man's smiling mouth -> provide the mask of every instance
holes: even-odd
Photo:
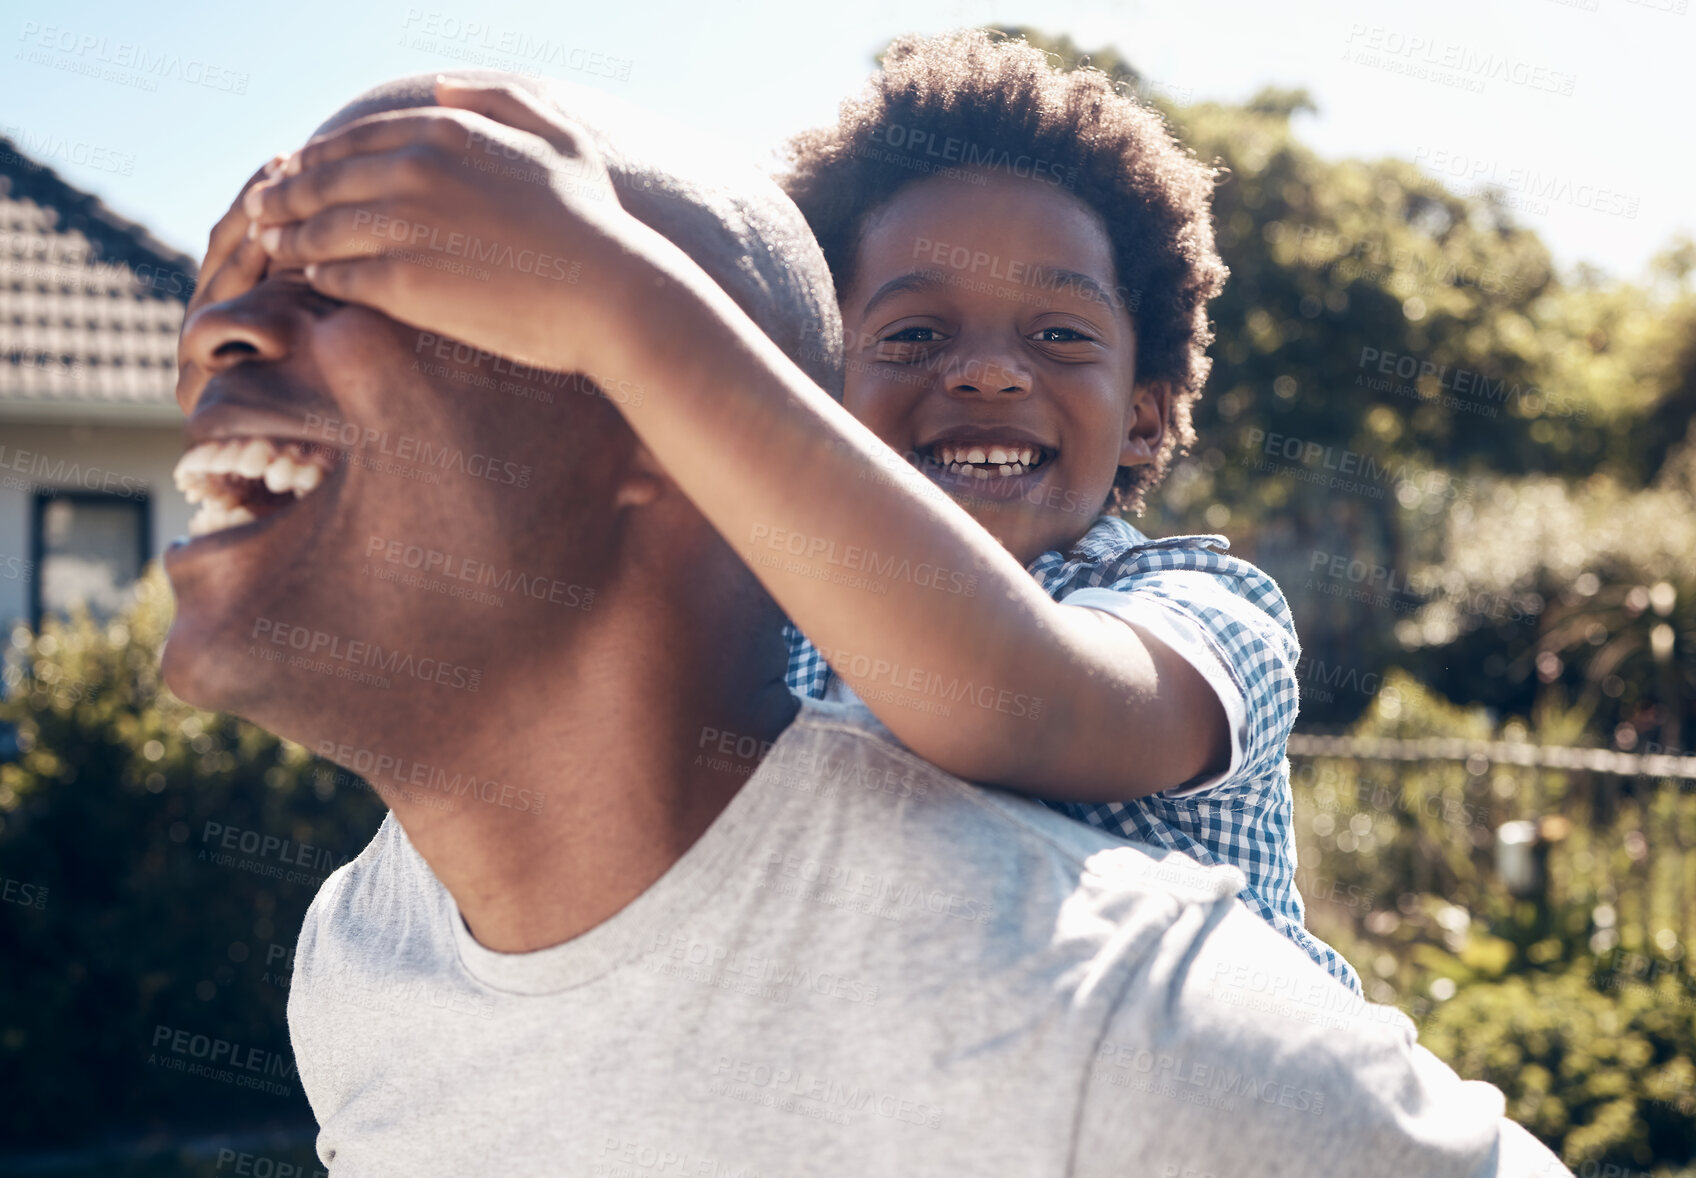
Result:
[[[175,483],[191,503],[199,503],[199,510],[188,523],[189,536],[198,537],[245,525],[282,510],[319,488],[340,454],[333,449],[295,441],[280,441],[258,436],[245,436],[197,444],[184,454],[174,470]]]

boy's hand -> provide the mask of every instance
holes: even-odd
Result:
[[[388,112],[356,121],[302,147],[273,178],[249,190],[244,206],[256,238],[276,266],[302,267],[313,288],[332,298],[366,304],[398,320],[531,364],[560,371],[595,371],[590,348],[617,326],[598,323],[595,285],[615,273],[620,236],[634,221],[623,210],[589,137],[540,99],[509,86],[471,86],[438,78],[436,97],[441,106]]]
[[[200,267],[197,283],[185,311],[185,321],[202,306],[234,297],[255,284],[265,269],[268,257],[247,232],[250,221],[243,206],[246,192],[254,186],[268,180],[279,172],[288,157],[276,156],[250,177],[242,192],[210,232],[207,250]]]
[[[279,154],[252,175],[230,208],[211,230],[206,253],[199,268],[196,284],[184,312],[184,329],[203,307],[236,297],[257,284],[263,276],[269,261],[268,255],[248,233],[250,222],[243,204],[247,190],[277,174],[288,157]],[[181,335],[179,341],[179,385],[190,362],[181,349]]]

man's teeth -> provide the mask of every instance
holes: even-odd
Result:
[[[205,502],[189,521],[188,530],[190,536],[200,536],[251,522],[257,517],[250,509],[241,506],[226,508],[211,502]]]
[[[951,473],[970,475],[979,479],[988,479],[994,475],[1009,477],[1026,473],[1041,461],[1041,451],[1031,447],[993,446],[940,446],[935,452],[938,461]]]
[[[320,486],[330,457],[295,441],[279,444],[264,438],[248,438],[199,444],[184,454],[175,468],[174,480],[189,502],[202,505],[189,523],[190,536],[198,536],[251,522],[258,516],[245,502],[258,490],[243,483],[261,483],[273,495],[293,495],[297,500]]]

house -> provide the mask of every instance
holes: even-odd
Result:
[[[120,607],[143,568],[171,539],[186,534],[190,507],[173,485],[172,470],[183,448],[181,414],[174,399],[177,339],[196,275],[196,263],[19,152],[13,143],[0,136],[0,625],[5,628],[84,603],[100,614]]]

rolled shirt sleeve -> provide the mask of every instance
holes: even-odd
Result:
[[[1205,550],[1168,552],[1165,557],[1187,557],[1214,568],[1158,568],[1125,576],[1107,586],[1079,588],[1061,598],[1063,604],[1099,610],[1149,630],[1194,667],[1215,691],[1226,714],[1232,737],[1231,761],[1224,773],[1162,793],[1173,799],[1227,787],[1229,783],[1257,781],[1279,773],[1300,703],[1296,674],[1301,652],[1285,598],[1270,577],[1246,562]]]

